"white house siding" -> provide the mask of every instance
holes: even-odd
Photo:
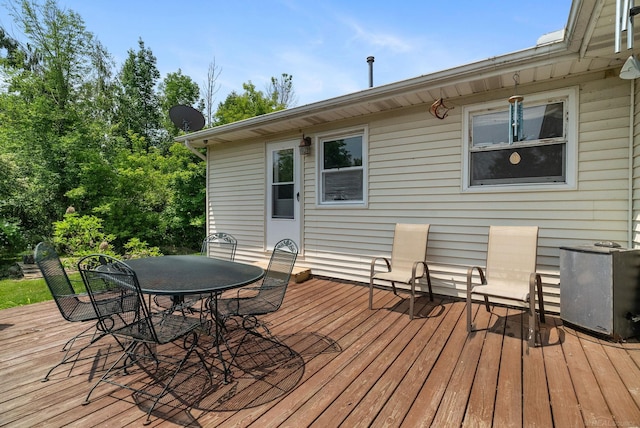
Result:
[[[632,80],[629,84],[629,91],[634,93],[633,130],[632,134],[633,142],[633,155],[632,159],[633,175],[633,192],[632,196],[633,200],[632,227],[632,237],[634,248],[640,247],[640,84]]]
[[[551,311],[559,311],[559,247],[609,240],[627,244],[629,217],[629,84],[615,77],[605,78],[604,72],[551,83],[531,85],[519,89],[522,94],[535,93],[568,86],[579,86],[579,130],[577,190],[532,191],[462,192],[462,124],[463,104],[507,99],[511,93],[501,92],[465,100],[453,99],[446,101],[455,107],[443,121],[429,115],[428,105],[404,109],[343,124],[337,122],[333,128],[304,129],[307,135],[332,129],[338,130],[355,125],[367,126],[369,135],[368,160],[368,208],[329,208],[316,206],[316,155],[304,158],[304,222],[303,237],[304,255],[298,263],[312,268],[314,274],[368,283],[370,259],[374,256],[390,254],[394,223],[431,223],[428,252],[435,292],[448,295],[464,296],[466,266],[484,264],[488,225],[539,225],[538,269],[543,275],[546,302]],[[262,249],[264,224],[264,141],[251,144],[215,149],[210,152],[210,217],[218,229],[227,229],[255,249]]]
[[[209,149],[208,154],[208,204],[209,232],[227,232],[235,236],[239,243],[236,256],[238,260],[246,259],[250,260],[263,252],[264,246],[264,236],[265,188],[264,181],[265,149],[263,144],[255,143],[251,144],[217,145]]]

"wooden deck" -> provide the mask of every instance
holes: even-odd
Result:
[[[523,319],[520,310],[498,307],[491,313],[474,304],[476,325],[487,328],[467,336],[464,302],[436,296],[434,303],[423,297],[416,301],[420,316],[410,322],[407,312],[408,302],[385,290],[376,290],[374,311],[367,308],[367,287],[316,278],[290,286],[283,307],[266,319],[279,344],[244,334],[238,329],[230,334],[230,347],[235,353],[232,382],[224,384],[217,370],[211,382],[195,360],[180,379],[179,385],[153,414],[150,426],[250,426],[261,427],[458,426],[625,427],[640,426],[640,345],[636,341],[623,344],[611,343],[562,326],[559,318],[550,315],[542,329],[544,346],[528,349],[522,333]],[[141,426],[145,419],[145,401],[131,392],[104,384],[96,389],[88,406],[81,405],[86,394],[118,350],[112,338],[105,338],[82,354],[84,360],[58,368],[47,383],[40,380],[61,355],[60,349],[66,340],[87,326],[62,320],[53,301],[0,311],[0,426],[22,427],[45,426]],[[148,375],[133,372],[128,378],[140,380],[149,379]]]

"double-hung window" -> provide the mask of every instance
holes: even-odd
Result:
[[[564,187],[571,186],[575,183],[577,108],[575,88],[549,93],[525,96],[523,103],[522,118],[519,138],[510,142],[509,134],[514,123],[510,123],[509,107],[507,101],[467,107],[465,111],[465,143],[464,188],[468,190],[481,188],[492,189],[516,185],[522,187]]]
[[[319,205],[354,205],[363,206],[366,202],[366,154],[367,150],[366,139],[366,129],[318,137],[319,155],[319,193]]]

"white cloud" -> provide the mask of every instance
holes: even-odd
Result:
[[[395,53],[408,53],[414,50],[414,45],[412,42],[397,35],[388,33],[380,32],[367,31],[359,24],[355,22],[351,22],[349,25],[355,33],[353,40],[361,41],[373,47],[388,50]]]

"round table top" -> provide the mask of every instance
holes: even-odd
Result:
[[[125,263],[135,271],[142,292],[147,294],[180,295],[219,292],[253,283],[261,279],[264,275],[264,270],[258,266],[195,255],[175,255],[169,256],[153,257],[129,260]]]

